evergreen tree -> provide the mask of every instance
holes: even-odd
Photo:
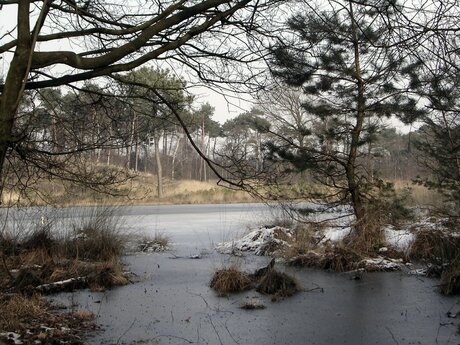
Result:
[[[432,176],[428,178],[420,178],[416,181],[445,195],[448,204],[444,211],[450,216],[460,217],[460,76],[455,66],[445,61],[438,61],[438,68],[431,70],[433,74],[424,92],[429,101],[428,106],[430,112],[423,119],[424,124],[419,130],[422,134],[415,143],[416,147],[423,153],[419,157],[419,162],[431,172]]]
[[[365,158],[385,119],[394,116],[404,119],[421,115],[415,99],[409,96],[409,76],[413,67],[402,53],[388,44],[392,39],[391,19],[396,5],[394,1],[372,0],[335,0],[313,6],[306,2],[303,10],[289,19],[287,23],[291,33],[271,48],[273,58],[271,66],[274,77],[289,86],[301,87],[305,98],[302,106],[312,117],[317,125],[311,129],[310,138],[302,148],[287,137],[268,146],[276,159],[290,163],[297,171],[310,170],[316,180],[327,187],[321,196],[325,199],[340,203],[351,202],[357,222],[356,232],[361,233],[370,207],[376,200],[378,189],[390,187],[378,180],[365,164]]]

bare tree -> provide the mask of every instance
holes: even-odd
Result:
[[[0,85],[0,176],[2,176],[7,156],[14,151],[22,158],[24,150],[20,147],[22,138],[15,135],[19,107],[25,90],[33,90],[70,84],[130,70],[150,61],[166,61],[193,72],[198,78],[213,82],[228,82],[233,74],[233,63],[252,64],[258,59],[250,52],[261,47],[261,42],[253,39],[253,33],[261,29],[258,20],[267,20],[261,11],[277,1],[242,0],[236,1],[216,0],[194,1],[177,0],[153,2],[149,5],[124,1],[58,1],[6,0],[0,2],[0,8],[17,7],[16,25],[3,35],[0,52],[7,64],[8,71]],[[249,74],[243,79],[246,84],[261,68],[245,69]],[[252,39],[254,44],[248,45],[248,39]],[[246,43],[247,49],[241,46]]]

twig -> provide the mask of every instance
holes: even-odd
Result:
[[[239,345],[239,343],[233,336],[228,328],[227,323],[229,319],[228,317],[224,324],[224,326],[231,339],[235,342],[235,344]]]
[[[131,324],[126,330],[123,334],[122,333],[118,339],[116,344],[118,345],[123,337],[131,330],[134,325],[136,321],[136,318],[134,318],[133,322]]]
[[[310,292],[318,290],[322,293],[324,293],[324,288],[323,288],[318,285],[314,283],[312,284],[317,286],[316,287],[309,289],[303,290],[306,292]]]
[[[386,329],[390,334],[394,342],[398,345],[400,345],[399,343],[392,332],[389,328],[388,326],[385,327]]]
[[[212,308],[211,308],[205,298],[200,294],[191,292],[187,290],[186,292],[189,294],[193,296],[200,297],[204,302],[207,308],[211,309],[212,310],[214,309]]]
[[[210,323],[212,326],[218,338],[221,345],[223,345],[221,338],[214,324],[210,315],[208,315],[208,320],[209,318]]]
[[[189,339],[184,338],[179,336],[169,335],[160,335],[156,336],[156,338],[165,337],[179,339],[184,341],[190,344],[193,344],[194,342],[189,340]]]

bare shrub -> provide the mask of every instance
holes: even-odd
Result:
[[[284,273],[271,269],[262,277],[259,283],[256,288],[256,291],[265,294],[273,295],[277,297],[287,297],[291,296],[300,290],[299,286],[295,279]]]
[[[216,271],[210,283],[210,287],[212,288],[220,294],[224,294],[228,293],[239,292],[247,290],[252,287],[252,281],[250,277],[247,273],[241,271],[234,266],[229,267],[221,269]]]

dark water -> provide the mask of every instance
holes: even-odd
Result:
[[[448,318],[446,313],[460,311],[459,299],[440,296],[436,291],[437,281],[408,275],[404,273],[368,273],[360,280],[350,280],[347,275],[313,270],[289,270],[306,290],[290,298],[272,303],[270,298],[251,291],[221,299],[208,287],[213,271],[232,261],[249,271],[266,262],[268,258],[249,256],[241,258],[232,258],[212,252],[213,244],[224,239],[234,238],[246,230],[247,224],[269,222],[271,215],[263,206],[255,205],[179,206],[141,207],[123,211],[127,224],[132,231],[151,232],[160,231],[170,236],[175,245],[175,252],[125,257],[128,268],[139,276],[140,282],[103,293],[92,293],[85,291],[55,296],[56,300],[68,304],[77,303],[79,308],[93,310],[103,330],[87,340],[89,344],[309,344],[329,345],[334,344],[366,345],[371,344],[460,344],[460,338],[456,333],[460,319]],[[238,307],[249,298],[258,298],[265,304],[266,310],[243,310]],[[202,259],[189,259],[189,255],[202,254]]]

